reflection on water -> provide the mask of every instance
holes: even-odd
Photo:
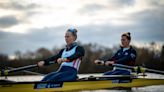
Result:
[[[109,89],[95,90],[90,90],[76,91],[72,91],[75,92],[164,92],[164,84],[162,85],[155,86],[141,87],[135,88],[135,87],[131,89],[122,90],[118,89],[117,90],[115,89]],[[15,81],[39,81],[45,76],[39,76],[41,75],[36,76],[37,75],[33,76],[13,76],[7,77],[7,79]],[[151,73],[147,74],[146,78],[157,78],[164,79],[164,75],[154,74],[149,74]],[[79,78],[91,76],[91,75],[98,76],[102,74],[100,74],[79,74]],[[4,77],[0,77],[0,79],[4,79]]]
[[[124,90],[120,89],[115,90],[117,89],[106,89],[96,90],[92,90],[80,91],[76,91],[77,92],[164,92],[164,88],[163,90],[164,86],[164,85],[161,85],[157,86],[153,86],[143,87],[128,89]],[[75,91],[74,91],[74,92],[75,92]]]

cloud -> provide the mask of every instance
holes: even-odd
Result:
[[[120,44],[120,38],[122,33],[127,32],[131,32],[132,37],[132,41],[140,43],[140,42],[144,43],[148,43],[154,41],[158,43],[159,42],[164,42],[164,33],[159,30],[154,31],[153,26],[152,28],[150,27],[147,28],[135,26],[124,26],[116,27],[109,24],[104,24],[102,25],[91,25],[81,26],[77,27],[78,31],[78,41],[82,42],[83,43],[96,43],[104,46],[111,47],[114,45],[116,45]],[[45,47],[49,49],[51,49],[55,46],[61,46],[65,44],[64,37],[65,31],[67,30],[68,26],[62,26],[58,27],[50,27],[38,29],[30,29],[30,31],[28,33],[24,34],[13,33],[5,32],[1,32],[0,30],[0,41],[1,45],[0,52],[6,53],[9,54],[13,53],[18,50],[24,52],[28,50],[33,51],[41,47]],[[144,30],[145,28],[146,30],[146,31]]]
[[[81,39],[82,42],[87,43],[97,43],[105,46],[109,46],[112,47],[114,45],[120,44],[120,42],[121,34],[125,32],[130,32],[132,37],[132,45],[133,43],[133,42],[142,43],[151,43],[149,42],[163,43],[164,41],[164,30],[163,32],[164,26],[160,26],[162,25],[162,21],[160,24],[156,24],[156,26],[154,22],[154,25],[150,24],[149,26],[144,26],[144,23],[146,22],[141,22],[140,24],[121,26],[114,26],[109,24],[97,25],[89,25],[80,27],[80,30],[79,35]]]
[[[16,1],[12,0],[13,1],[10,0],[9,1],[5,3],[6,2],[0,2],[0,8],[3,9],[17,10],[26,10],[33,9],[39,7],[39,5],[32,3],[30,3],[30,4],[24,1],[18,1],[20,2]]]
[[[27,20],[28,19],[34,15],[39,13],[40,12],[36,10],[42,7],[38,4],[33,2],[29,2],[28,0],[18,0],[20,1],[14,0],[6,0],[4,1],[0,1],[0,12],[4,12],[0,15],[3,16],[8,16],[12,15],[15,16],[23,21]]]
[[[41,47],[45,47],[49,49],[51,49],[55,46],[60,46],[65,44],[64,37],[65,32],[67,29],[67,27],[65,26],[59,26],[61,27],[51,28],[34,29],[30,29],[30,31],[26,34],[20,34],[16,33],[4,32],[0,31],[0,42],[1,44],[0,53],[14,54],[13,53],[18,50],[22,52],[24,52],[28,50],[33,51]],[[76,28],[79,30],[78,33],[78,41],[81,41],[83,43],[93,42],[94,44],[95,40],[98,44],[99,42],[99,41],[103,40],[102,36],[104,36],[104,33],[99,32],[95,32],[96,27],[95,26],[91,26],[89,27],[88,26],[84,27]],[[100,28],[99,28],[100,31],[105,30]],[[98,34],[101,34],[96,37],[94,36]],[[92,33],[93,31],[93,37],[91,37]],[[88,33],[87,30],[90,30]],[[104,41],[101,41],[104,43],[105,39]],[[103,28],[105,28],[104,26]]]
[[[95,12],[100,11],[106,8],[102,5],[98,4],[88,4],[86,5],[82,8],[77,11],[81,14],[91,12]]]
[[[34,29],[30,29],[30,31],[28,33],[24,34],[15,33],[7,32],[0,31],[0,45],[1,43],[0,53],[13,54],[15,53],[13,52],[20,50],[18,51],[24,52],[28,50],[33,51],[34,51],[41,47],[45,47],[51,49],[55,46],[60,46],[64,44],[65,44],[64,37],[65,32],[66,28],[65,26],[60,26],[62,27],[50,28]]]
[[[113,6],[118,7],[119,5],[120,8],[126,6],[133,6],[135,4],[135,0],[110,0],[108,1],[109,5],[112,5],[113,3]]]
[[[18,19],[14,16],[11,15],[7,16],[0,17],[0,28],[6,28],[19,24],[19,20],[16,20]]]
[[[89,1],[87,0],[79,1],[71,1],[71,4],[67,3],[63,4],[60,0],[56,5],[55,1],[43,1],[40,5],[40,2],[30,3],[20,3],[17,1],[11,2],[7,2],[10,4],[0,4],[0,8],[13,10],[18,11],[12,15],[6,15],[0,18],[0,27],[2,28],[0,31],[0,43],[1,45],[0,52],[8,53],[12,53],[17,50],[23,51],[30,50],[35,50],[42,46],[50,49],[54,46],[60,46],[65,44],[64,37],[65,30],[73,24],[78,30],[78,40],[84,43],[97,43],[102,45],[111,47],[114,45],[120,44],[120,37],[122,33],[127,32],[131,32],[132,38],[132,42],[139,43],[149,43],[153,41],[156,42],[164,43],[164,16],[164,10],[163,12],[164,1],[156,0],[104,0],[98,1],[100,0]],[[21,34],[15,33],[15,30],[25,30],[27,33]],[[11,33],[5,32],[8,27],[11,27]],[[36,13],[38,13],[34,16],[30,16]],[[21,18],[15,17],[16,16],[21,16]],[[23,21],[29,21],[26,23]]]
[[[89,2],[85,4],[84,5],[83,7],[78,10],[78,12],[83,14],[84,12],[84,14],[87,13],[92,13],[104,10],[108,10],[111,11],[121,9],[127,6],[131,6],[134,5],[135,1],[136,0],[109,0],[107,1],[103,0],[104,3],[103,3],[100,1],[91,1],[94,3],[89,3]]]
[[[135,24],[130,26],[132,27],[130,28],[135,28],[133,29],[134,31],[137,30],[135,31],[141,34],[136,36],[138,40],[142,41],[146,41],[144,42],[149,41],[149,42],[151,41],[164,42],[164,35],[163,37],[164,33],[164,12],[162,7],[160,6],[162,5],[152,3],[155,5],[160,5],[158,6],[154,6],[154,8],[152,9],[147,9],[143,11],[131,14],[129,17],[131,20],[135,21]]]

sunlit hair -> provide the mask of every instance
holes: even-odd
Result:
[[[123,33],[122,36],[126,36],[129,41],[131,41],[131,36],[130,32],[125,32],[127,33]]]
[[[73,37],[74,35],[76,40],[77,38],[77,29],[73,28],[69,28],[67,31],[72,33]]]

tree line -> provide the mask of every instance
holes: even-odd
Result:
[[[120,48],[119,45],[115,46],[111,48],[103,46],[96,44],[88,43],[90,44],[83,44],[79,42],[78,43],[85,48],[85,55],[81,63],[81,65],[79,69],[79,73],[102,73],[108,71],[112,69],[112,67],[108,66],[99,66],[94,64],[94,60],[99,59],[106,59],[110,57]],[[10,67],[19,67],[28,65],[32,64],[36,64],[38,61],[43,60],[49,57],[58,53],[62,47],[55,47],[51,50],[48,49],[43,47],[38,49],[34,52],[28,51],[25,53],[21,53],[21,51],[16,51],[15,53],[15,57],[14,59],[10,59],[9,56],[1,53],[0,56],[0,68],[3,69],[7,69]],[[164,44],[162,47],[160,51],[155,49],[155,46],[158,45],[154,42],[152,42],[151,44],[150,42],[150,47],[138,47],[134,46],[132,47],[136,49],[137,53],[136,65],[144,66],[145,67],[164,71]],[[57,64],[53,64],[51,65],[39,68],[30,69],[30,71],[36,72],[44,74],[57,70],[59,67],[59,65]],[[24,73],[15,73],[13,74],[10,75],[21,74],[26,74]]]

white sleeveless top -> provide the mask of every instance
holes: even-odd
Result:
[[[67,62],[62,62],[62,63],[60,67],[65,66],[73,67],[74,68],[78,70],[81,62],[81,59],[79,58],[73,61]],[[62,56],[60,57],[64,58],[71,57],[69,56],[73,55],[76,51],[77,46],[76,46],[72,48],[72,49],[68,51],[67,52],[65,48],[63,52],[62,51]]]

